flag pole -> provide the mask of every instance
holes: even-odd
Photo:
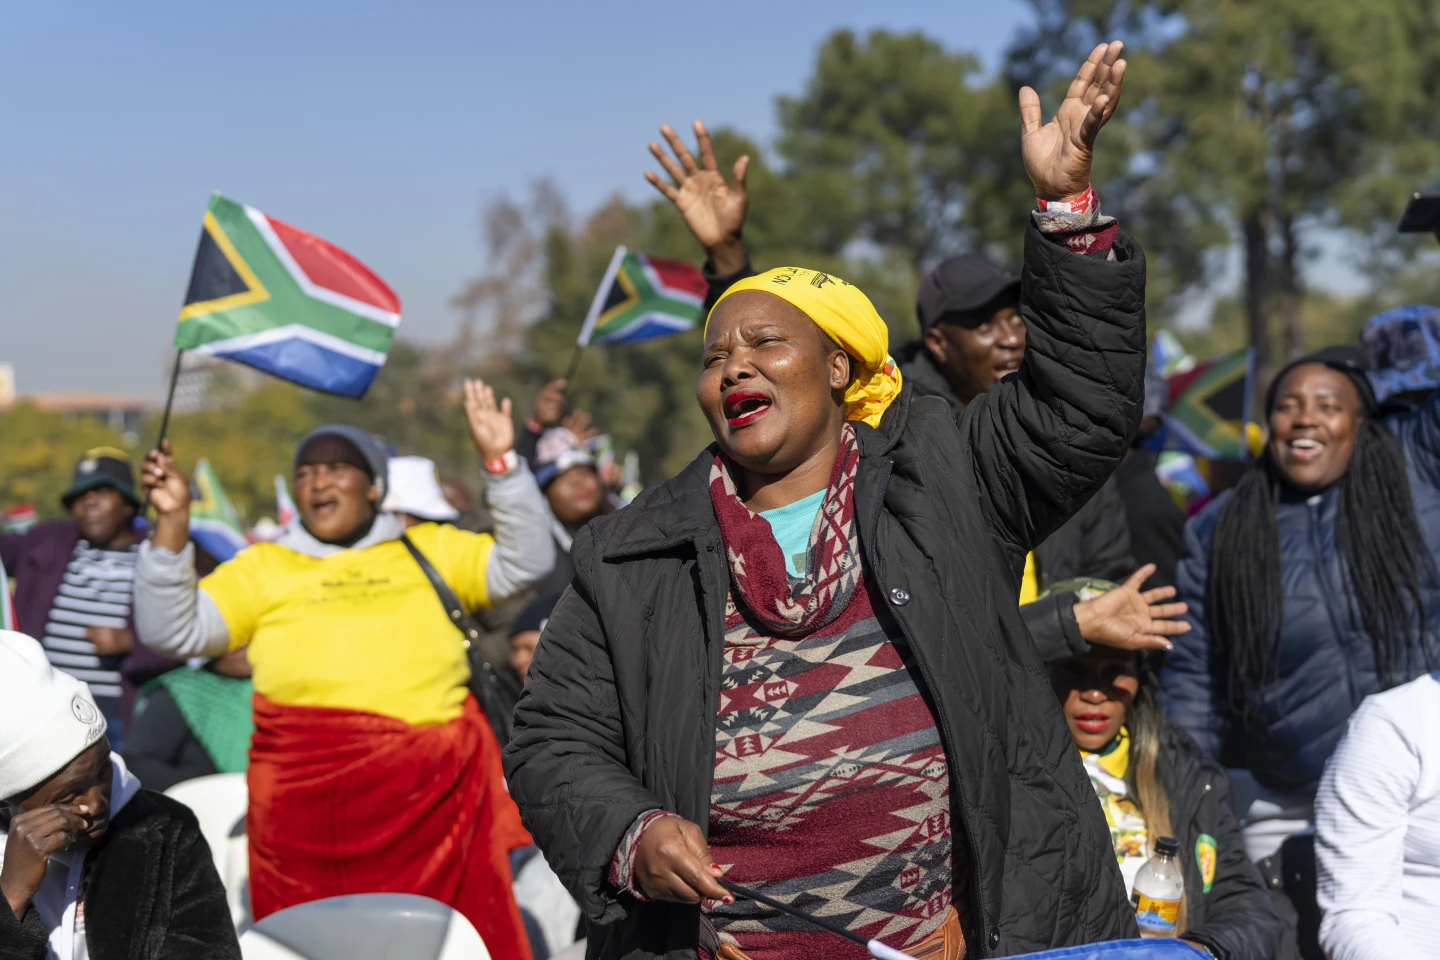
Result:
[[[568,382],[573,378],[578,368],[586,344],[577,343],[573,351],[569,362],[562,378]]]
[[[185,349],[177,349],[168,388],[166,401],[163,409],[161,425],[155,449],[159,449],[166,438],[177,385]]]
[[[158,437],[154,449],[162,449],[167,433],[182,360],[185,350],[178,348],[170,379]],[[148,523],[148,513],[151,503],[152,487],[146,485],[144,498],[137,516]]]
[[[753,900],[813,925],[833,934],[865,947],[869,956],[878,960],[915,960],[911,956],[875,940],[869,940],[830,921],[806,912],[754,890],[731,882],[723,878],[717,878],[717,882],[726,890],[738,896]]]
[[[578,368],[583,351],[588,345],[596,322],[603,310],[606,299],[627,254],[627,248],[623,245],[618,245],[615,250],[593,298],[576,341],[576,346],[565,372],[564,379],[571,380]]]

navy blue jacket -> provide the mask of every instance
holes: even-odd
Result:
[[[1213,530],[1228,493],[1207,506],[1186,525],[1185,552],[1176,576],[1180,596],[1189,606],[1190,633],[1176,637],[1161,674],[1166,713],[1195,739],[1209,757],[1249,769],[1261,784],[1275,791],[1313,793],[1326,762],[1344,732],[1349,718],[1364,697],[1427,672],[1426,643],[1433,662],[1440,665],[1440,590],[1432,586],[1427,593],[1428,632],[1423,641],[1417,628],[1413,646],[1398,661],[1394,680],[1378,677],[1371,642],[1350,602],[1335,538],[1339,486],[1312,498],[1284,497],[1277,506],[1283,599],[1278,678],[1263,690],[1263,732],[1241,732],[1211,674],[1212,643],[1206,616],[1206,592]],[[1423,406],[1384,419],[1403,445],[1420,533],[1440,565],[1440,395]]]

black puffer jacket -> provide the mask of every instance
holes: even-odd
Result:
[[[890,602],[890,618],[913,649],[934,705],[952,776],[953,819],[966,835],[970,872],[969,957],[1000,956],[1133,935],[1135,928],[1102,814],[1015,602],[1025,555],[1086,501],[1113,470],[1138,425],[1145,353],[1143,256],[1123,233],[1116,247],[1119,262],[1079,256],[1043,238],[1032,224],[1027,235],[1023,311],[1031,334],[1026,366],[956,417],[942,404],[904,391],[876,430],[860,422],[856,507],[868,578]],[[698,940],[698,907],[636,900],[611,888],[606,877],[616,845],[639,813],[658,808],[673,811],[706,828],[709,824],[728,569],[707,486],[714,450],[707,450],[677,477],[647,491],[629,509],[591,523],[574,543],[575,579],[550,618],[531,668],[505,761],[508,784],[539,847],[587,916],[590,958],[693,960]]]
[[[1186,894],[1187,929],[1183,937],[1205,944],[1218,956],[1230,960],[1272,960],[1279,948],[1283,925],[1272,909],[1268,893],[1255,866],[1247,859],[1239,825],[1231,808],[1229,779],[1219,764],[1203,756],[1196,742],[1177,726],[1168,723],[1162,729],[1157,768],[1171,806],[1171,824],[1179,839]],[[1199,852],[1202,837],[1212,842],[1215,852],[1215,866],[1210,889],[1206,892]]]
[[[191,809],[157,792],[141,789],[116,816],[108,832],[91,853],[82,894],[85,910],[86,943],[91,960],[239,960],[241,955],[224,891],[207,845]],[[32,906],[21,924],[9,908],[0,908],[0,960],[44,960],[48,952],[45,926]]]
[[[1167,655],[1162,675],[1166,709],[1171,718],[1187,730],[1207,755],[1248,770],[1269,790],[1312,795],[1350,717],[1365,697],[1429,672],[1440,660],[1440,588],[1426,590],[1428,628],[1422,632],[1416,623],[1409,648],[1397,653],[1395,676],[1386,679],[1377,668],[1373,646],[1354,607],[1338,545],[1339,485],[1310,498],[1285,489],[1275,508],[1281,563],[1282,607],[1278,640],[1278,676],[1262,688],[1260,729],[1248,731],[1231,709],[1206,607],[1214,530],[1230,492],[1220,495],[1186,524],[1185,553],[1177,573],[1179,598],[1189,605],[1190,632],[1175,638],[1175,649]],[[1440,396],[1439,392],[1422,407],[1384,419],[1403,447],[1420,537],[1440,562]]]
[[[1137,565],[1132,554],[1130,532],[1116,477],[1112,476],[1086,504],[1034,550],[1040,589],[1080,576],[1121,582],[1133,573]],[[1022,615],[1044,661],[1051,662],[1083,654],[1090,646],[1081,636],[1073,609],[1075,601],[1067,596],[1050,597],[1022,607]],[[954,394],[944,375],[920,340],[903,345],[895,354],[906,383],[920,396],[932,396],[944,401],[956,417],[966,407]]]

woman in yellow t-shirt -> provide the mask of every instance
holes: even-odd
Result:
[[[466,687],[470,672],[463,639],[408,545],[422,552],[467,609],[479,608],[517,593],[545,575],[554,563],[548,511],[533,478],[514,452],[509,400],[497,405],[491,388],[476,380],[466,384],[465,409],[472,440],[485,461],[494,537],[427,522],[408,529],[400,517],[379,511],[386,484],[386,450],[378,438],[354,427],[327,425],[298,443],[293,468],[298,518],[276,543],[252,545],[196,584],[188,533],[189,486],[167,449],[149,454],[143,476],[159,514],[154,539],[142,548],[136,571],[135,620],[149,647],[177,657],[214,656],[247,643],[255,688],[247,828],[255,918],[297,903],[345,893],[402,892],[426,895],[451,905],[471,919],[495,956],[530,956],[506,865],[509,850],[529,842],[504,787],[496,738]]]

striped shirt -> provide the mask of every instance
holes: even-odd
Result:
[[[1433,674],[1367,698],[1350,719],[1347,732],[1325,769],[1315,801],[1318,904],[1325,913],[1318,939],[1328,955],[1338,960],[1440,959],[1440,739],[1440,678]]]
[[[121,692],[120,657],[99,657],[94,645],[85,638],[86,629],[94,625],[126,629],[131,608],[137,545],[118,551],[97,549],[81,538],[77,543],[48,617],[42,640],[48,659],[57,669],[87,683],[103,713],[112,714],[117,710]]]

